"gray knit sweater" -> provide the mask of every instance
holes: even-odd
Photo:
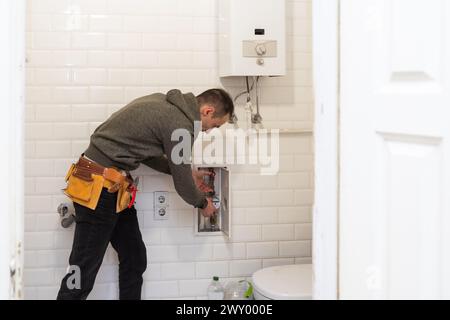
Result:
[[[175,88],[166,94],[159,93],[153,94],[136,99],[113,114],[95,130],[90,139],[90,144],[84,155],[104,166],[114,166],[126,170],[134,170],[142,163],[156,170],[172,175],[176,191],[189,204],[198,207],[204,205],[205,197],[196,187],[192,177],[192,170],[190,164],[174,164],[170,158],[172,149],[179,141],[171,141],[172,132],[176,129],[183,128],[189,131],[191,135],[191,147],[194,140],[194,121],[200,121],[199,107],[195,96],[191,93],[183,94]]]

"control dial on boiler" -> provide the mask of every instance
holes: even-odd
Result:
[[[267,50],[264,44],[259,44],[257,45],[256,45],[255,49],[256,53],[260,56],[265,55],[267,52]]]

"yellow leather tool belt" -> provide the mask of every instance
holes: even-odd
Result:
[[[121,212],[129,206],[131,199],[130,187],[133,186],[133,181],[129,173],[125,176],[119,169],[113,168],[106,168],[81,156],[77,163],[71,165],[66,175],[65,179],[67,186],[63,191],[72,201],[86,207],[95,210],[97,206],[103,187],[107,188],[110,193],[118,192],[116,207],[116,213]]]

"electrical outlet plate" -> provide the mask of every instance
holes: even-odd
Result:
[[[157,220],[168,220],[169,218],[168,212],[168,208],[164,207],[158,207],[160,208],[156,208],[154,212],[154,219]]]
[[[168,207],[169,200],[169,196],[168,192],[160,191],[156,191],[155,193],[154,191],[155,202],[155,206],[162,207]]]
[[[168,211],[169,203],[169,193],[164,191],[157,191],[155,192],[154,193],[154,219],[157,220],[165,220],[169,219],[169,209]]]

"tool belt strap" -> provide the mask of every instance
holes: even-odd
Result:
[[[107,180],[108,180],[116,184],[121,184],[126,181],[131,184],[133,182],[130,175],[124,176],[120,170],[113,167],[104,167],[97,163],[85,158],[86,157],[81,156],[78,161],[75,165],[75,169],[73,175],[78,177],[86,181],[91,181],[93,180],[91,175],[94,174],[103,176]]]

